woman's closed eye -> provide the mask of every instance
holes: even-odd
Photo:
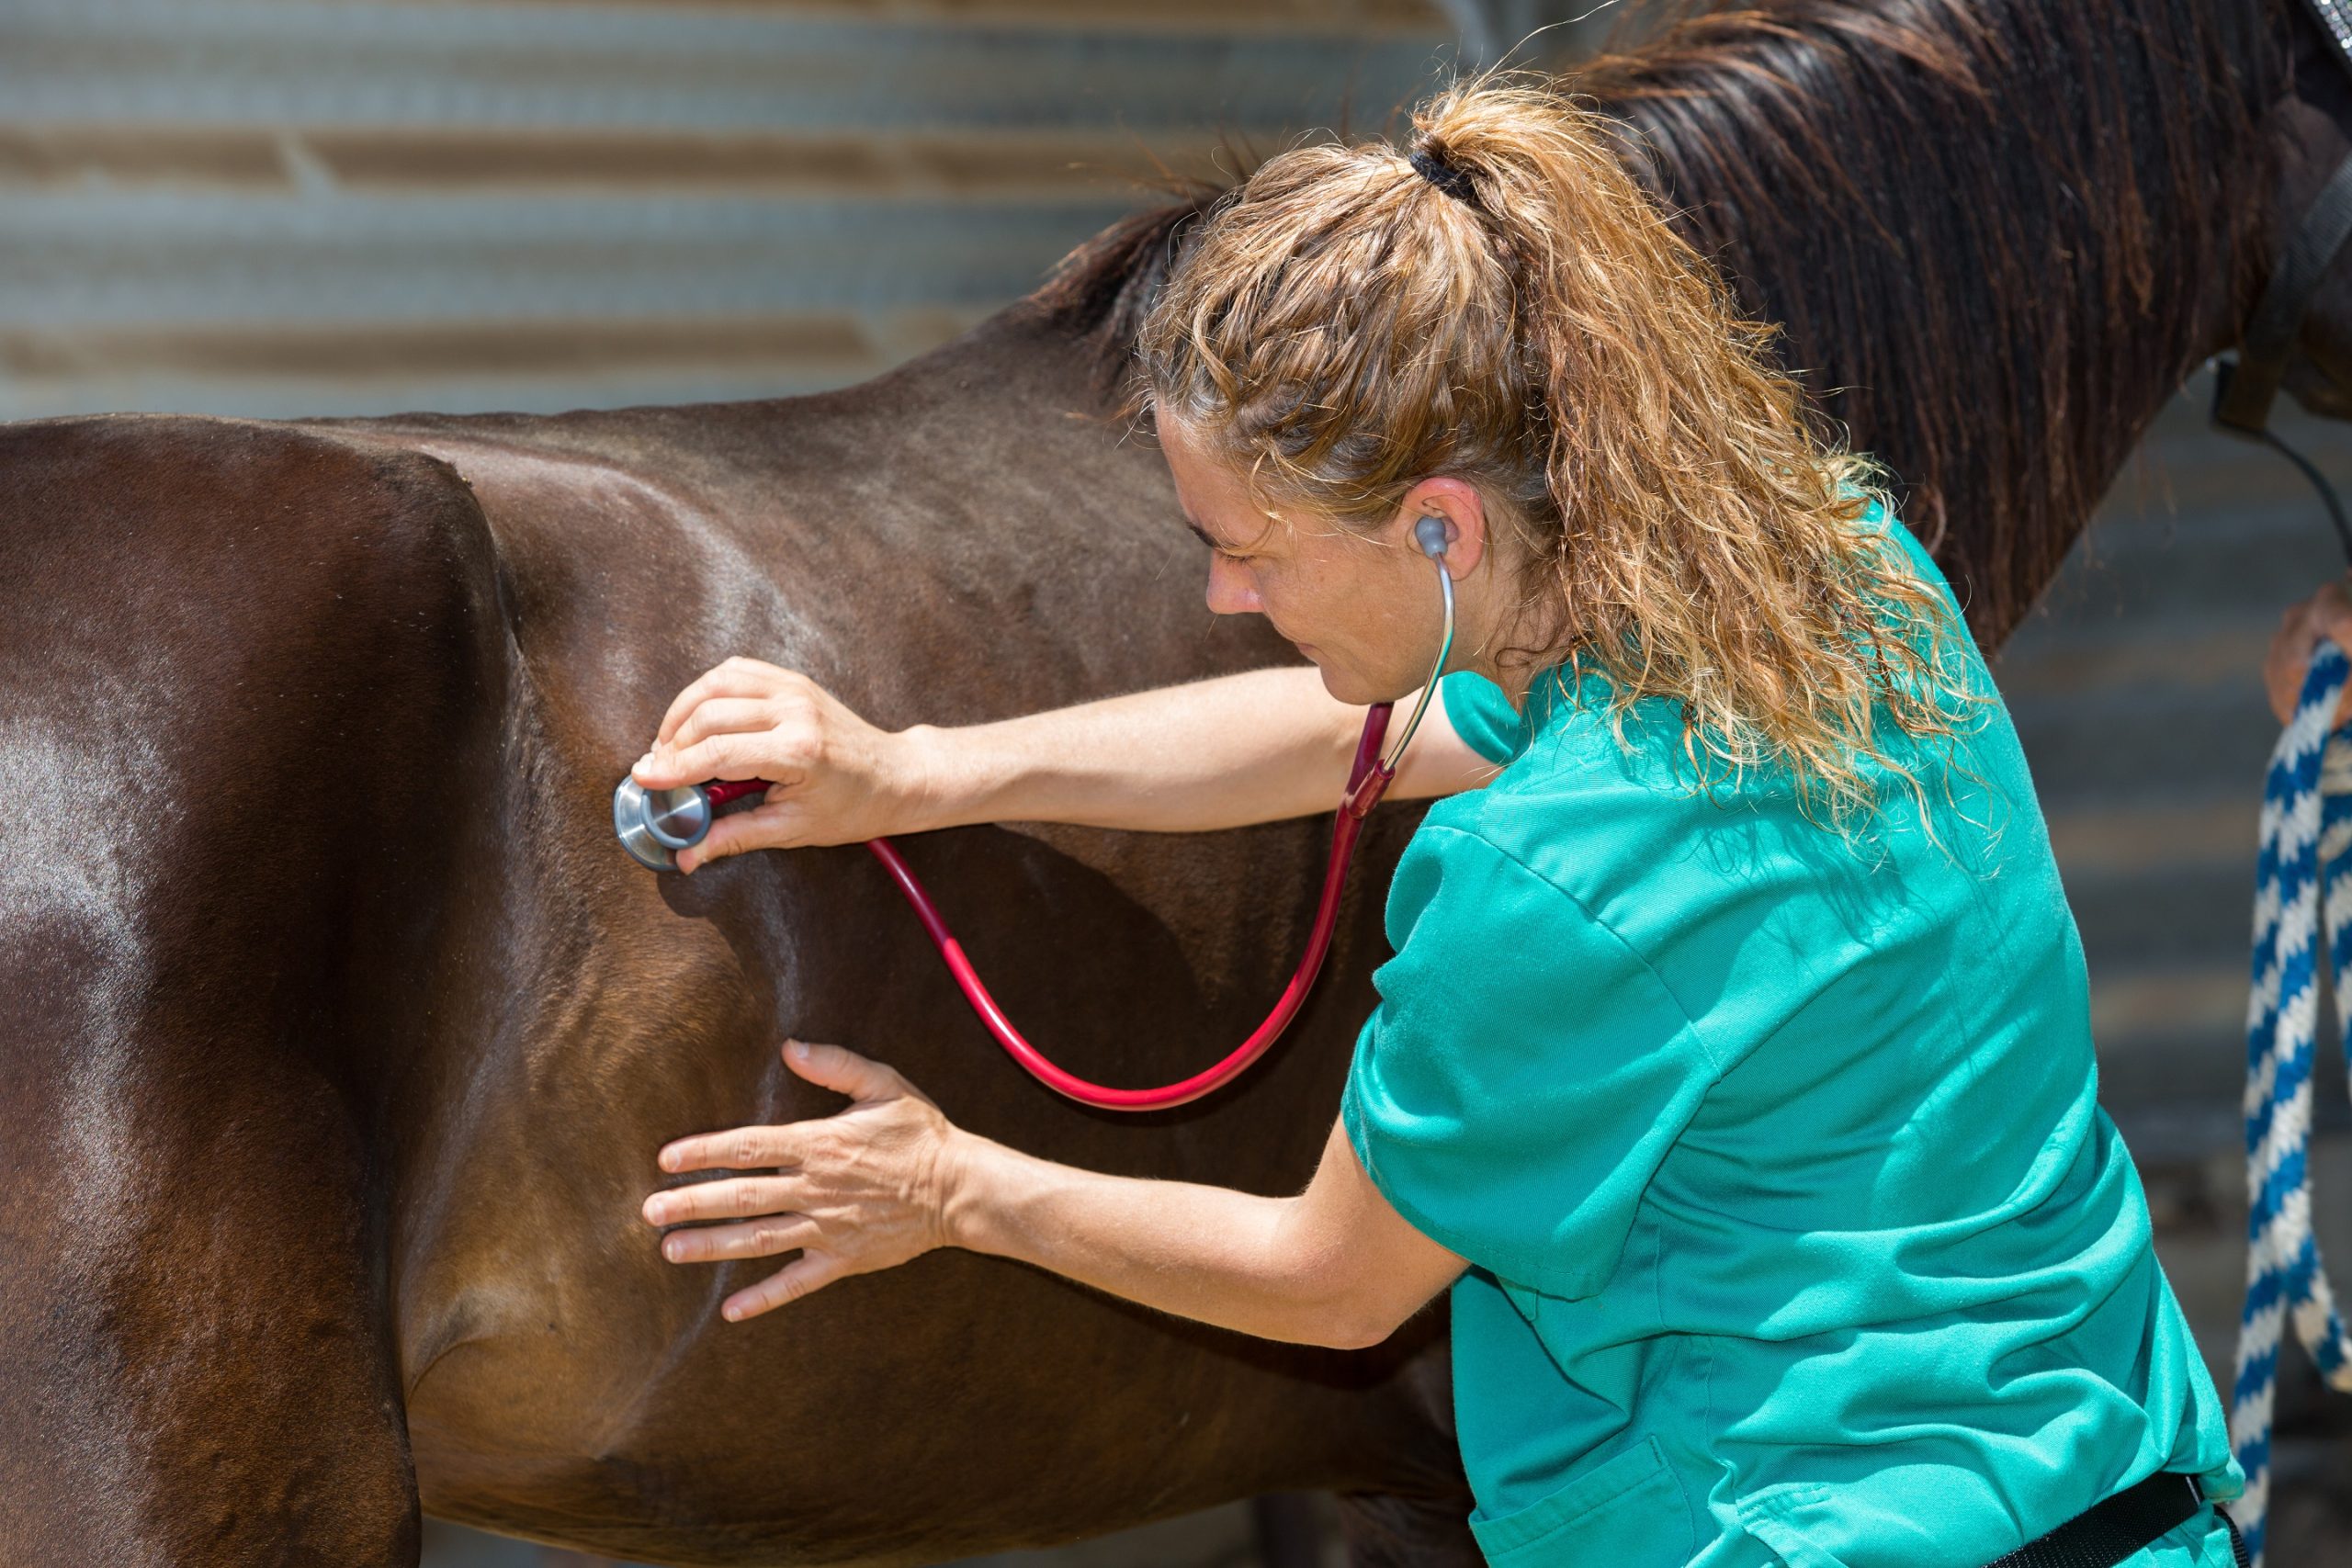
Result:
[[[1205,529],[1189,517],[1182,519],[1185,526],[1215,557],[1231,562],[1239,563],[1251,558],[1250,553],[1232,548],[1207,533]]]

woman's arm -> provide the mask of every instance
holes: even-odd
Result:
[[[1402,1220],[1366,1177],[1342,1128],[1335,1123],[1308,1189],[1295,1198],[1268,1198],[1205,1185],[1109,1177],[1039,1159],[967,1135],[944,1213],[950,1244],[1026,1262],[1172,1314],[1262,1337],[1356,1349],[1379,1343],[1458,1276],[1465,1262]]]
[[[1364,1175],[1341,1128],[1335,1126],[1308,1188],[1295,1198],[1262,1197],[1204,1185],[1112,1177],[1034,1158],[952,1127],[931,1102],[892,1069],[834,1045],[786,1046],[792,1071],[853,1098],[853,1105],[831,1118],[684,1139],[662,1151],[663,1170],[774,1168],[775,1175],[738,1177],[657,1192],[644,1205],[648,1223],[733,1222],[669,1233],[663,1255],[673,1262],[708,1262],[801,1251],[777,1273],[727,1298],[723,1314],[739,1320],[796,1300],[842,1277],[899,1264],[936,1246],[955,1246],[1019,1259],[1166,1312],[1263,1337],[1351,1348],[1379,1343],[1461,1273],[1465,1262],[1403,1221]]]
[[[929,828],[1001,820],[1046,820],[1146,830],[1209,830],[1319,813],[1336,806],[1358,744],[1366,710],[1332,699],[1313,666],[1268,669],[1134,694],[968,728],[910,730],[927,752],[933,800]],[[1494,769],[1457,738],[1434,698],[1389,793],[1396,798],[1424,798],[1476,786]],[[1412,705],[1409,696],[1396,704],[1392,742]]]
[[[757,808],[721,818],[701,847],[680,855],[682,870],[743,850],[835,843],[990,820],[1044,820],[1144,830],[1202,830],[1329,811],[1340,797],[1365,711],[1331,699],[1313,667],[1282,667],[1167,687],[971,727],[879,730],[797,671],[736,658],[702,675],[675,699],[636,776],[649,789],[720,778],[768,778],[778,784]],[[1440,699],[1434,699],[1390,792],[1396,799],[1424,798],[1477,786],[1495,770],[1455,735]]]

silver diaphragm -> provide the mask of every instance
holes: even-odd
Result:
[[[690,784],[665,790],[646,791],[632,776],[625,776],[615,790],[613,800],[614,826],[621,845],[637,862],[655,871],[676,869],[675,852],[699,843],[708,833],[714,811],[702,786]]]

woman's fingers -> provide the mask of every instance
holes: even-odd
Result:
[[[687,748],[655,751],[633,772],[640,784],[650,788],[671,788],[679,784],[721,779],[767,778],[775,784],[797,783],[800,773],[775,747],[764,731],[714,734]]]
[[[852,1098],[853,1103],[831,1116],[778,1126],[747,1127],[677,1140],[660,1151],[663,1170],[776,1168],[778,1174],[736,1176],[654,1192],[641,1205],[644,1220],[660,1227],[723,1221],[666,1234],[662,1255],[671,1261],[708,1263],[800,1249],[802,1258],[727,1303],[729,1320],[751,1316],[803,1296],[842,1275],[891,1267],[946,1243],[944,1218],[962,1164],[955,1156],[956,1131],[933,1103],[891,1067],[839,1046],[795,1040],[783,1047],[786,1066],[808,1081]]]
[[[735,696],[715,696],[702,702],[682,721],[666,745],[673,750],[683,751],[708,737],[730,733],[766,733],[776,729],[779,714],[776,703],[767,694]],[[664,743],[656,741],[656,756]]]
[[[675,853],[678,870],[688,874],[709,862],[729,856],[765,849],[786,849],[801,847],[805,815],[793,799],[775,797],[784,792],[781,785],[758,806],[716,818],[701,843]]]
[[[797,1076],[860,1101],[882,1100],[907,1094],[924,1099],[893,1068],[837,1045],[791,1040],[785,1044],[783,1055],[786,1065]]]
[[[841,1258],[827,1252],[807,1251],[798,1258],[765,1280],[729,1297],[722,1304],[722,1315],[730,1322],[741,1321],[805,1297],[852,1271]]]
[[[724,738],[740,743],[728,755],[744,769],[734,776],[763,777],[789,771],[790,738],[780,738],[772,728],[773,709],[763,698],[721,698],[701,704],[679,728],[674,744],[658,743],[631,767],[632,776],[647,789],[666,789],[723,776],[707,770],[719,764],[718,749],[707,744]]]
[[[704,1221],[741,1219],[797,1211],[806,1185],[793,1177],[729,1179],[665,1190],[650,1195],[642,1205],[642,1215],[650,1225],[671,1225]]]
[[[797,1166],[800,1162],[801,1123],[757,1125],[677,1139],[661,1148],[657,1160],[663,1171],[679,1172],[707,1169],[762,1170]]]
[[[749,849],[839,844],[868,840],[919,825],[935,799],[935,758],[917,731],[887,731],[870,724],[803,673],[748,660],[731,660],[693,682],[670,708],[652,748],[630,769],[638,784],[651,791],[713,781],[769,780],[772,798],[790,794],[796,806],[787,830],[778,816],[753,819],[723,834],[718,842],[680,861],[686,869]]]
[[[718,1261],[773,1256],[814,1246],[820,1238],[817,1224],[797,1213],[778,1213],[742,1223],[673,1231],[662,1240],[664,1259],[678,1263]]]
[[[735,656],[708,670],[683,689],[669,706],[658,729],[655,745],[669,744],[679,727],[699,704],[715,697],[752,697],[773,689],[777,677],[786,674],[779,667]]]

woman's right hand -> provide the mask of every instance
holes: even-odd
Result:
[[[661,789],[719,779],[767,779],[773,786],[756,807],[718,817],[703,843],[677,854],[678,868],[688,873],[716,858],[762,849],[838,844],[917,829],[926,793],[921,746],[913,732],[893,733],[873,727],[804,674],[758,660],[735,656],[692,682],[669,706],[651,750],[631,770],[645,789]]]

